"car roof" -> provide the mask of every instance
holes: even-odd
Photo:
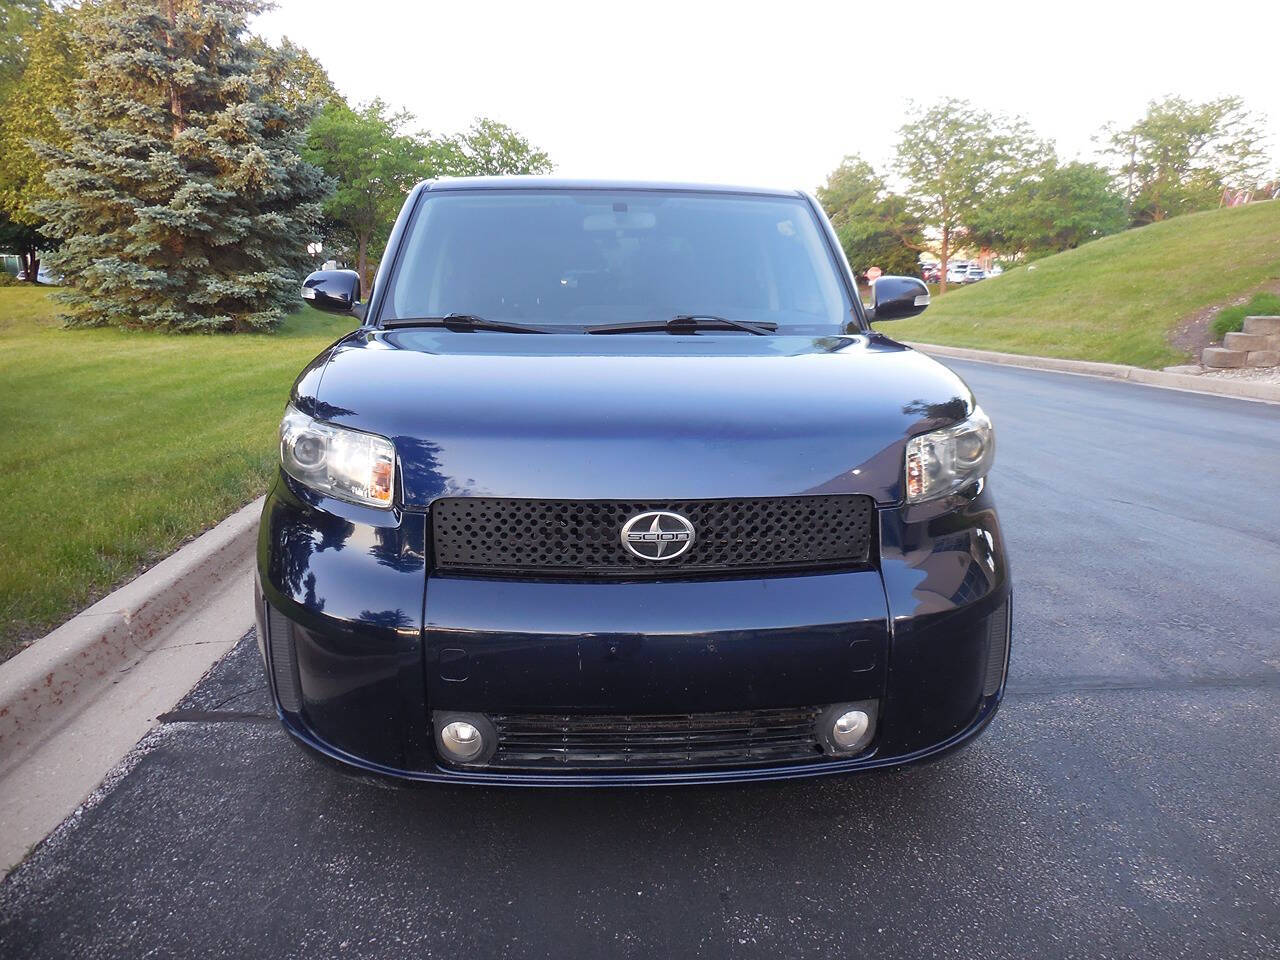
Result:
[[[447,177],[424,182],[423,187],[431,192],[444,191],[510,190],[598,190],[604,192],[614,192],[632,190],[651,190],[795,197],[803,195],[798,190],[789,189],[674,181],[613,180],[605,179],[580,179],[539,176],[511,175],[513,176]]]

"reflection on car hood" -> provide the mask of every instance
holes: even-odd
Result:
[[[390,437],[397,445],[405,505],[420,508],[441,495],[654,500],[864,492],[885,503],[901,500],[903,445],[909,436],[961,419],[972,409],[972,394],[957,376],[937,362],[878,335],[820,337],[720,335],[534,336],[405,329],[355,333],[307,370],[295,386],[295,403],[314,417]]]

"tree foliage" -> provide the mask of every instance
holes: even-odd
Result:
[[[446,140],[450,149],[448,174],[455,176],[488,176],[526,174],[548,174],[554,170],[554,166],[546,152],[534,146],[511,127],[489,118],[480,117],[465,131]]]
[[[20,77],[27,60],[29,38],[43,16],[52,6],[45,0],[0,0],[0,97],[7,97],[10,88]]]
[[[44,231],[65,241],[50,261],[74,287],[63,296],[69,324],[134,326],[186,331],[261,330],[273,328],[293,306],[328,184],[322,172],[298,156],[309,113],[269,98],[270,76],[282,66],[277,53],[253,48],[246,39],[247,20],[263,8],[258,0],[100,0],[82,6],[75,17],[85,55],[85,76],[71,110],[62,116],[66,145],[46,144],[39,151],[54,167],[46,177],[54,196],[36,208],[48,221]]]
[[[997,117],[962,100],[946,98],[925,109],[914,109],[907,123],[902,126],[896,153],[896,169],[908,186],[913,213],[938,237],[931,250],[941,259],[941,287],[945,292],[947,263],[958,239],[963,237],[987,203],[1011,190],[1022,173],[1043,163],[1050,148],[1037,138],[1025,120]]]
[[[884,180],[869,163],[857,156],[846,156],[838,168],[830,174],[825,185],[817,189],[817,197],[831,221],[852,269],[859,275],[874,265],[887,274],[915,275],[918,271],[918,252],[926,248],[920,222],[912,215],[904,198],[890,192]]]
[[[50,194],[43,179],[48,166],[31,145],[33,141],[60,144],[66,139],[54,112],[72,106],[76,84],[81,72],[81,55],[73,39],[70,13],[49,10],[25,39],[27,58],[18,81],[0,107],[0,140],[6,147],[0,155],[0,207],[21,223],[34,224],[40,222],[31,205]]]
[[[967,238],[970,243],[989,247],[1007,256],[1031,259],[1076,247],[1092,239],[1123,230],[1128,224],[1124,198],[1115,188],[1110,172],[1098,165],[1074,161],[1060,166],[1053,159],[1018,176],[1008,189],[980,205],[972,217]]]
[[[381,256],[392,225],[407,193],[417,181],[442,176],[466,176],[547,173],[553,168],[548,156],[511,128],[486,118],[478,118],[467,131],[451,136],[438,137],[405,131],[415,122],[412,113],[392,110],[384,101],[377,99],[354,109],[341,102],[330,102],[311,124],[304,155],[327,172],[338,186],[325,205],[324,212],[334,234],[329,237],[328,246],[352,250],[364,292],[368,291],[372,266]]]
[[[1240,97],[1225,97],[1197,104],[1177,96],[1151,102],[1145,115],[1126,129],[1106,128],[1107,151],[1114,159],[1117,179],[1123,184],[1134,224],[1163,220],[1175,215],[1216,207],[1224,188],[1256,187],[1265,173],[1264,137],[1259,119],[1248,111]]]
[[[284,36],[277,47],[272,47],[260,37],[251,38],[250,44],[258,54],[267,58],[267,63],[276,65],[270,74],[264,94],[267,98],[281,104],[288,110],[308,109],[318,111],[332,103],[345,104],[345,100],[336,88],[323,65],[309,51]]]
[[[414,118],[406,111],[393,112],[384,101],[377,99],[354,110],[340,102],[330,102],[312,122],[306,139],[305,156],[336,180],[336,188],[324,205],[325,215],[339,233],[339,243],[355,247],[357,269],[367,294],[370,262],[380,257],[399,208],[413,183],[439,174],[452,157],[449,147],[425,137],[401,132]]]
[[[55,113],[71,105],[80,71],[80,54],[72,37],[70,13],[47,9],[24,39],[25,61],[18,80],[0,103],[0,143],[5,144],[0,156],[0,216],[7,224],[1,232],[6,245],[21,255],[27,278],[35,284],[39,268],[38,251],[51,243],[38,232],[43,223],[34,206],[51,195],[44,178],[49,165],[32,147],[36,141],[62,145],[66,141]]]

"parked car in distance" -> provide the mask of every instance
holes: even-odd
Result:
[[[986,271],[978,264],[974,263],[969,265],[966,271],[964,283],[972,283],[985,279],[987,275]]]
[[[927,263],[921,269],[921,276],[925,283],[937,283],[940,279],[941,275],[940,264],[936,263]]]
[[[953,261],[948,264],[946,277],[949,284],[962,284],[967,282],[969,265],[967,261]]]
[[[48,285],[60,285],[63,279],[61,275],[54,274],[42,265],[37,269],[37,283]],[[25,268],[18,271],[17,279],[21,281],[26,281],[27,277]]]
[[[1004,271],[1002,266],[995,262],[987,272],[987,277],[992,277],[1002,275]]]
[[[319,309],[360,318],[360,326],[315,357],[295,380],[280,428],[280,468],[263,506],[254,586],[259,644],[280,721],[298,744],[338,764],[409,780],[479,784],[593,786],[746,781],[849,773],[937,756],[976,737],[994,716],[1003,694],[1009,652],[1011,579],[988,476],[995,452],[992,424],[958,374],[874,330],[870,323],[919,315],[930,299],[918,278],[880,276],[864,309],[833,230],[813,197],[794,191],[499,176],[425,182],[412,189],[394,226],[368,303],[353,270],[319,271],[306,278],[302,296]]]

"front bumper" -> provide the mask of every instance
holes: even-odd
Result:
[[[431,575],[425,513],[373,511],[320,497],[281,478],[267,499],[260,534],[256,598],[260,643],[282,723],[299,742],[331,759],[373,773],[420,781],[558,786],[735,782],[836,774],[911,762],[944,753],[974,737],[991,721],[1001,700],[1007,666],[1009,577],[993,505],[986,491],[923,508],[879,510],[879,552],[873,569],[772,577],[596,583],[498,580]],[[655,714],[761,710],[865,700],[878,702],[878,727],[872,743],[857,756],[667,769],[515,770],[458,767],[441,761],[433,742],[432,711],[495,713]]]

